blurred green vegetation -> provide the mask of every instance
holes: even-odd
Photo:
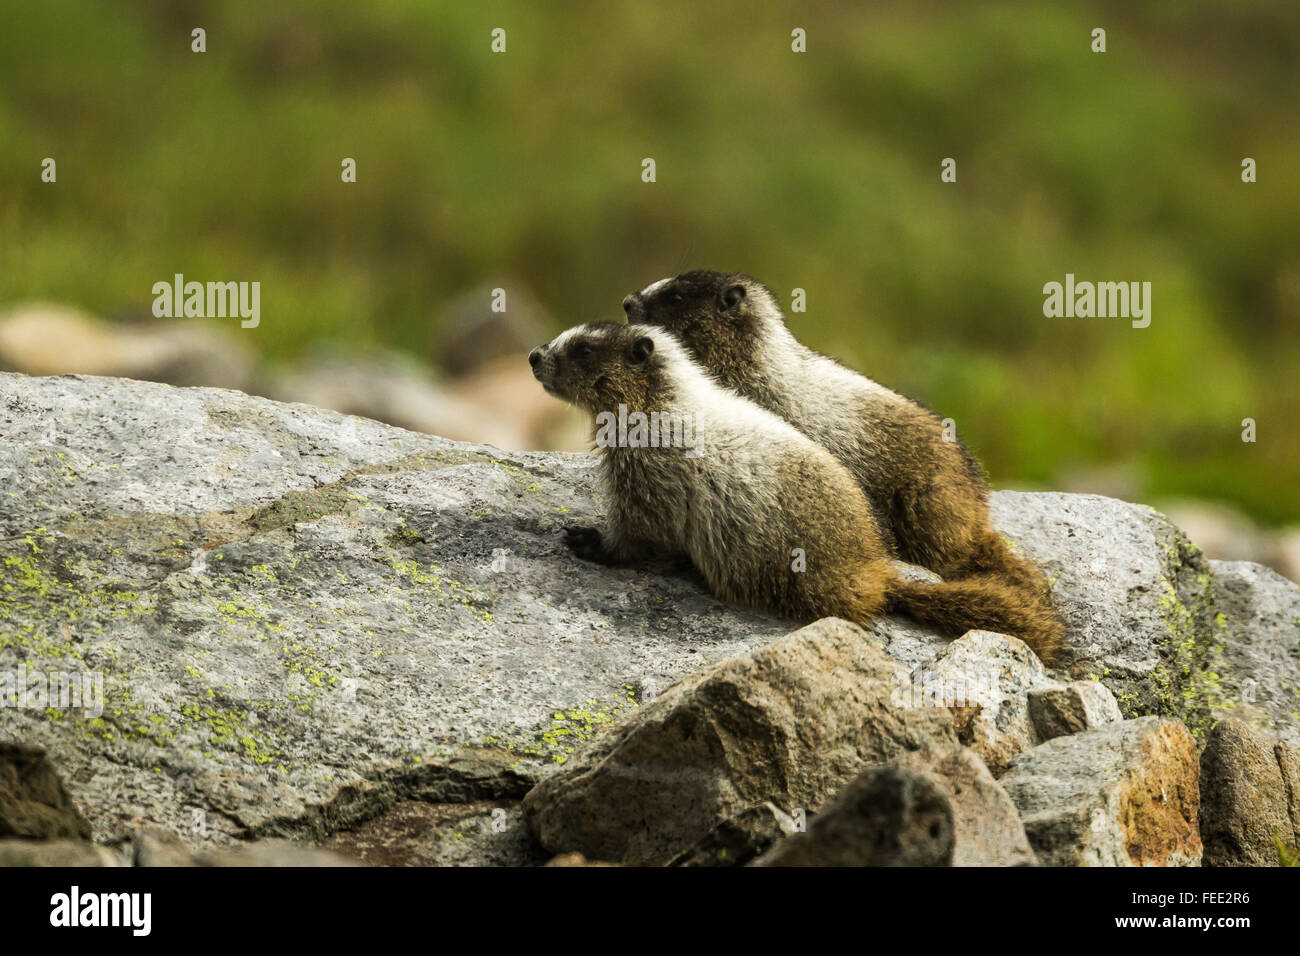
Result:
[[[437,357],[439,304],[471,284],[523,277],[563,324],[618,315],[622,294],[685,266],[754,273],[788,302],[791,288],[807,289],[809,312],[790,317],[800,338],[951,416],[998,483],[1052,483],[1068,470],[1118,463],[1133,470],[1144,497],[1185,494],[1230,500],[1268,522],[1300,519],[1300,353],[1296,320],[1300,313],[1300,24],[1294,0],[1058,4],[812,3],[501,3],[50,0],[5,7],[0,26],[0,305],[39,296],[106,312],[148,312],[153,282],[173,276],[262,281],[262,326],[248,334],[269,359],[289,358],[319,339],[392,345]],[[1041,287],[1070,271],[1080,279],[1153,282],[1153,324],[1139,331],[1121,319],[1045,319]],[[57,158],[57,186],[38,181],[42,157]],[[342,157],[357,158],[359,182],[340,183]],[[940,159],[957,159],[958,183],[940,183]],[[489,52],[492,28],[507,29],[508,53]],[[208,53],[190,53],[192,27],[206,28]],[[808,53],[790,52],[790,30],[807,29]],[[1242,184],[1240,161],[1257,159],[1259,183]],[[1092,54],[1089,32],[1105,27],[1109,52]],[[640,161],[655,157],[659,182],[642,184]],[[1258,442],[1240,441],[1245,417],[1258,421]]]

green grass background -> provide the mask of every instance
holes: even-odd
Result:
[[[0,17],[0,306],[39,296],[110,314],[147,312],[153,282],[173,276],[262,282],[262,327],[245,333],[268,360],[288,359],[320,340],[399,347],[437,359],[439,305],[468,286],[522,277],[564,324],[619,315],[621,295],[686,265],[744,270],[769,283],[786,302],[793,287],[807,289],[809,312],[791,317],[801,339],[950,415],[998,483],[1052,483],[1069,470],[1118,463],[1136,473],[1142,496],[1195,495],[1229,500],[1269,523],[1300,519],[1300,334],[1300,82],[1300,20],[1294,0],[1110,3],[697,3],[535,2],[48,0],[6,5]],[[1153,282],[1153,325],[1136,331],[1121,319],[1045,319],[1041,287],[1070,271],[1081,279]],[[42,157],[57,158],[58,184],[39,182]],[[340,183],[342,157],[358,160],[359,183]],[[958,183],[940,183],[940,159],[957,158]],[[190,29],[207,29],[208,53],[190,53]],[[490,53],[491,28],[507,29],[508,53]],[[807,29],[808,53],[790,52],[790,30]],[[1259,183],[1240,182],[1244,156],[1258,161]],[[1092,54],[1089,32],[1105,27],[1109,52]],[[659,182],[641,183],[640,161],[655,157]],[[1244,417],[1258,421],[1258,442],[1240,441]]]

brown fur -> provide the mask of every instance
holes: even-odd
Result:
[[[988,485],[981,470],[962,442],[945,440],[941,420],[923,405],[879,387],[839,366],[839,371],[855,380],[833,406],[819,403],[815,391],[843,385],[828,385],[815,374],[800,378],[800,364],[816,354],[789,338],[772,348],[772,322],[784,322],[771,291],[745,274],[694,271],[657,286],[648,297],[637,292],[623,301],[630,320],[670,330],[716,380],[782,417],[832,453],[848,468],[882,520],[884,535],[900,558],[930,569],[949,581],[970,579],[970,601],[986,601],[992,590],[1000,590],[1002,606],[1019,609],[999,626],[987,624],[988,629],[1038,634],[1036,650],[1044,660],[1059,660],[1064,646],[1064,628],[1049,604],[1047,579],[1034,565],[1014,553],[991,525],[987,503]]]
[[[934,584],[909,582],[896,573],[876,512],[847,469],[827,451],[777,417],[714,383],[669,334],[654,328],[598,322],[572,330],[529,356],[536,375],[548,392],[593,413],[614,412],[622,403],[632,410],[689,413],[696,417],[699,443],[694,458],[673,447],[600,447],[600,475],[610,517],[605,530],[570,529],[568,543],[581,557],[613,564],[664,550],[688,555],[715,594],[733,603],[804,620],[834,615],[866,626],[884,611],[899,610],[955,635],[976,627],[1018,635],[1049,661],[1053,656],[1051,622],[1026,609],[1019,593],[984,578]],[[790,552],[797,547],[806,551],[806,570],[793,571]]]

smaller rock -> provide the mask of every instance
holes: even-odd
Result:
[[[890,761],[889,765],[927,775],[946,794],[952,808],[954,828],[953,866],[1033,866],[1036,862],[1015,804],[976,754],[965,747],[924,748],[904,754]]]
[[[744,866],[763,853],[780,840],[797,832],[797,826],[793,818],[768,800],[760,805],[747,809],[715,826],[704,838],[670,862],[670,866],[701,867],[721,867]]]
[[[1118,705],[1110,691],[1101,683],[1094,681],[1075,681],[1063,687],[1053,687],[1030,692],[1028,696],[1029,714],[1038,738],[1043,741],[1116,722],[1123,719]]]
[[[820,810],[805,832],[791,835],[755,861],[754,866],[944,866],[952,864],[955,838],[953,809],[942,788],[927,774],[895,766],[883,766],[864,771]]]
[[[1000,782],[1020,811],[1026,833],[1042,866],[1196,866],[1203,852],[1198,828],[1199,770],[1196,743],[1181,721],[1145,716],[1054,739],[1017,756]]]
[[[1062,686],[1052,681],[1036,655],[1020,639],[987,631],[970,631],[944,648],[931,660],[914,668],[906,697],[914,706],[947,707],[957,716],[958,737],[981,757],[995,777],[1001,774],[1014,756],[1039,742],[1029,715],[1028,696],[1031,690]]]
[[[715,663],[678,681],[529,792],[522,803],[526,821],[542,846],[550,852],[579,851],[590,857],[639,864],[663,865],[702,839],[720,822],[767,800],[779,806],[811,810],[821,806],[865,768],[877,765],[900,753],[932,743],[956,744],[951,713],[945,708],[895,705],[899,666],[850,622],[828,617],[745,654]]]
[[[0,742],[0,837],[16,837],[40,840],[67,838],[90,839],[91,828],[65,789],[59,776],[42,748],[15,742]]]
[[[1206,866],[1274,866],[1278,864],[1278,841],[1290,846],[1300,845],[1300,802],[1294,796],[1300,792],[1300,750],[1284,741],[1232,718],[1220,721],[1211,731],[1201,758],[1201,805],[1200,828]]]

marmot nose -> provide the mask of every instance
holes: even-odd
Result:
[[[536,368],[542,357],[542,347],[534,348],[529,354],[528,359],[531,367]]]
[[[636,312],[640,310],[642,303],[639,293],[632,293],[625,297],[622,303],[622,307],[629,318],[633,317]]]

